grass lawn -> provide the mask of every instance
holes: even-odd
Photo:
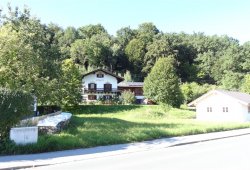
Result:
[[[13,144],[7,144],[4,150],[0,151],[1,154],[16,154],[33,153],[80,148],[85,148],[103,145],[126,143],[138,141],[157,139],[158,138],[188,135],[227,130],[250,127],[250,123],[211,123],[199,122],[195,120],[195,112],[179,109],[172,109],[168,111],[161,106],[153,105],[142,106],[138,105],[101,106],[102,105],[87,105],[68,109],[69,112],[73,113],[72,119],[68,127],[59,134],[39,136],[38,143],[24,146],[17,146]]]

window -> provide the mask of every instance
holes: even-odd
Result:
[[[95,95],[88,95],[88,100],[96,100],[97,98],[97,96]]]
[[[104,76],[105,75],[101,73],[97,73],[97,78],[103,78]]]
[[[223,107],[223,112],[228,112],[228,107]]]
[[[107,92],[111,92],[112,90],[112,84],[104,84],[104,91]]]
[[[207,107],[207,112],[212,112],[212,107]]]
[[[90,90],[96,90],[96,84],[95,83],[92,83],[88,84],[89,91]]]
[[[112,97],[111,95],[105,95],[104,98],[105,100],[109,100],[113,98]]]

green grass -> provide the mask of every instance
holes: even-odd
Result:
[[[195,112],[181,109],[172,109],[168,111],[164,108],[160,106],[121,105],[117,106],[86,105],[68,109],[69,112],[73,113],[73,117],[68,127],[59,134],[39,136],[38,142],[39,143],[25,146],[17,146],[13,144],[6,144],[5,149],[0,152],[2,154],[15,154],[34,153],[80,148],[85,148],[103,145],[126,143],[138,141],[150,140],[160,138],[204,133],[250,127],[250,123],[210,123],[200,122],[195,120]]]

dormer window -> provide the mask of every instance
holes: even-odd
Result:
[[[102,73],[97,73],[97,78],[103,78],[104,76],[104,74]]]

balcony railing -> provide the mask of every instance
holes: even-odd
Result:
[[[84,93],[116,93],[121,91],[116,88],[109,89],[101,88],[92,89],[84,88]]]

